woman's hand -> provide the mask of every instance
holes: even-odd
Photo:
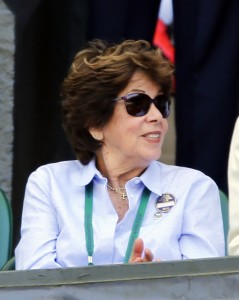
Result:
[[[135,263],[148,262],[152,262],[154,258],[154,257],[150,249],[146,248],[145,250],[144,247],[144,243],[142,239],[141,238],[137,238],[134,243],[132,254],[130,258],[129,263]]]

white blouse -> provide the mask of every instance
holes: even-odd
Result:
[[[84,266],[88,265],[84,221],[85,187],[92,179],[94,183],[93,196],[93,226],[94,244],[93,263],[97,265],[123,263],[129,238],[144,186],[148,188],[151,192],[149,200],[139,235],[144,241],[145,247],[151,249],[155,258],[164,261],[224,256],[224,239],[222,218],[218,188],[212,179],[200,172],[192,169],[167,165],[154,161],[140,177],[136,177],[126,182],[126,191],[128,196],[129,208],[123,220],[118,223],[118,217],[109,197],[107,189],[107,181],[96,168],[94,159],[87,166],[83,166],[77,161],[66,161],[42,166],[30,175],[26,188],[23,210],[21,232],[21,239],[15,251],[16,261],[16,269],[62,268]],[[163,202],[156,207],[157,199],[163,194],[169,194],[172,199],[170,209],[166,212],[162,212]]]

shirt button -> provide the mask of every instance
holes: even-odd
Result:
[[[137,184],[139,184],[140,180],[138,179],[136,179],[134,183]]]

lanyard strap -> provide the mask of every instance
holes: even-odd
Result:
[[[92,265],[92,258],[94,250],[94,246],[93,229],[92,223],[93,203],[93,180],[86,186],[85,195],[85,231],[86,245],[88,256],[88,265]]]
[[[141,226],[144,216],[149,198],[150,194],[150,191],[145,187],[142,193],[142,194],[139,207],[136,215],[131,233],[128,244],[125,256],[124,263],[128,263],[132,253],[133,247],[135,240],[138,236]]]
[[[93,225],[92,227],[93,200],[93,180],[86,186],[85,195],[85,229],[86,245],[88,256],[88,265],[93,265],[93,261],[92,258],[94,250]],[[128,263],[132,252],[135,239],[137,238],[139,233],[144,216],[149,198],[151,192],[145,187],[142,194],[139,207],[136,215],[131,233],[128,244],[125,256],[124,263]]]

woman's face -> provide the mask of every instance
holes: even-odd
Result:
[[[140,117],[135,117],[128,114],[125,107],[124,101],[120,101],[115,102],[115,107],[113,115],[109,122],[101,129],[101,134],[103,138],[103,145],[101,149],[101,155],[105,162],[107,161],[130,166],[146,167],[151,161],[159,159],[165,135],[168,129],[168,123],[167,119],[163,118],[159,110],[152,103],[147,114]],[[162,93],[160,87],[150,80],[148,78],[144,73],[137,71],[132,77],[128,85],[118,96],[125,96],[132,93],[144,93],[148,95],[153,99],[158,95]]]

